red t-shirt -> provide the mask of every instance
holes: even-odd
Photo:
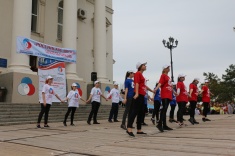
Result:
[[[187,89],[183,82],[178,82],[177,85],[177,90],[180,89],[180,93],[179,94],[176,98],[177,102],[188,102],[188,94]]]
[[[202,93],[202,102],[210,102],[210,91],[208,87],[204,85],[202,88],[203,92]]]
[[[171,80],[169,76],[165,74],[162,74],[160,78],[159,82],[161,85],[161,98],[164,99],[168,99],[172,100],[172,89]]]
[[[191,91],[192,88],[193,91],[191,95],[191,98],[189,98],[189,101],[197,101],[198,95],[198,89],[196,85],[192,83],[191,83],[189,87]]]
[[[138,72],[135,73],[134,78],[134,86],[135,84],[134,92],[136,92],[136,83],[140,84],[139,85],[139,94],[144,95],[145,97],[146,93],[146,90],[145,79],[142,74],[142,73],[138,71]]]

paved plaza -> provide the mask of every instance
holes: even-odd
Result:
[[[120,123],[109,123],[105,120],[102,120],[100,125],[87,125],[85,121],[75,122],[76,126],[74,127],[69,126],[65,127],[60,123],[50,123],[51,128],[45,129],[36,129],[34,124],[22,125],[0,126],[0,156],[51,156],[68,156],[97,155],[104,156],[108,155],[113,156],[119,155],[138,156],[146,155],[147,156],[164,156],[213,156],[217,155],[230,156],[235,156],[235,116],[231,115],[212,115],[208,117],[213,120],[210,122],[202,123],[199,116],[196,118],[201,121],[199,125],[190,125],[189,122],[187,127],[180,128],[175,124],[168,124],[175,129],[172,131],[161,133],[151,123],[149,117],[145,121],[150,125],[143,127],[143,130],[148,133],[148,135],[142,136],[137,136],[134,138],[129,137],[124,130],[120,129]]]

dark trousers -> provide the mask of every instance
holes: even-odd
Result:
[[[142,122],[140,123],[145,123],[146,112],[147,114],[148,112],[148,108],[146,104],[144,104],[144,112],[142,118]]]
[[[64,123],[66,123],[68,117],[71,111],[72,111],[71,116],[71,124],[73,124],[74,116],[75,112],[77,108],[78,107],[68,107],[67,113],[65,114]]]
[[[156,114],[156,120],[159,120],[159,113],[161,104],[160,101],[156,100],[154,100],[154,110],[152,114],[152,118],[154,119]]]
[[[209,102],[203,102],[203,108],[204,106],[203,112],[203,114],[206,118],[207,116],[208,111],[209,113]]]
[[[132,102],[131,107],[129,113],[128,119],[128,123],[127,127],[130,128],[131,128],[133,124],[136,117],[137,115],[137,130],[141,130],[141,123],[144,112],[144,95],[138,95],[140,96],[136,99],[133,99]]]
[[[167,125],[166,122],[166,115],[169,104],[171,100],[169,99],[162,99],[162,105],[163,107],[161,111],[160,116],[159,125],[167,126],[165,125]]]
[[[94,101],[90,104],[92,104],[92,108],[88,118],[89,123],[90,122],[93,116],[93,121],[96,122],[97,122],[97,115],[100,105],[100,103],[95,101]]]
[[[113,117],[115,122],[117,120],[119,105],[119,103],[112,103],[112,106],[110,111],[109,120],[112,120]]]
[[[182,124],[183,120],[183,116],[185,112],[186,106],[187,103],[185,102],[178,102],[178,108],[177,117],[177,121],[181,122]]]
[[[197,101],[190,101],[190,118],[194,118],[195,114],[195,112]]]
[[[176,105],[169,105],[171,106],[170,115],[170,119],[174,119],[174,114]]]
[[[41,103],[41,110],[38,117],[38,122],[36,123],[40,124],[42,118],[45,112],[44,121],[45,126],[48,122],[48,116],[50,109],[51,105],[50,104],[46,104],[46,108],[43,103],[42,105]]]
[[[126,120],[127,116],[129,113],[132,101],[133,98],[127,98],[127,100],[124,113],[123,114],[122,125],[126,125]]]

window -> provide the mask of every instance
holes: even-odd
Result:
[[[33,32],[37,32],[37,26],[38,12],[38,0],[32,0],[32,10],[31,25],[31,31]]]
[[[37,72],[38,71],[37,60],[37,56],[34,56],[30,55],[30,62],[29,63],[31,68],[30,68],[33,72]]]
[[[62,40],[62,36],[63,24],[63,1],[60,1],[58,7],[58,19],[57,34],[57,38],[58,40]]]

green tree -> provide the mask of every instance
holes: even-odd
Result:
[[[231,64],[225,71],[226,72],[223,76],[222,74],[222,80],[218,78],[218,77],[216,74],[208,72],[209,73],[203,73],[204,77],[210,81],[210,85],[209,86],[211,91],[214,95],[212,96],[212,100],[220,102],[233,101],[235,100],[235,65]]]

